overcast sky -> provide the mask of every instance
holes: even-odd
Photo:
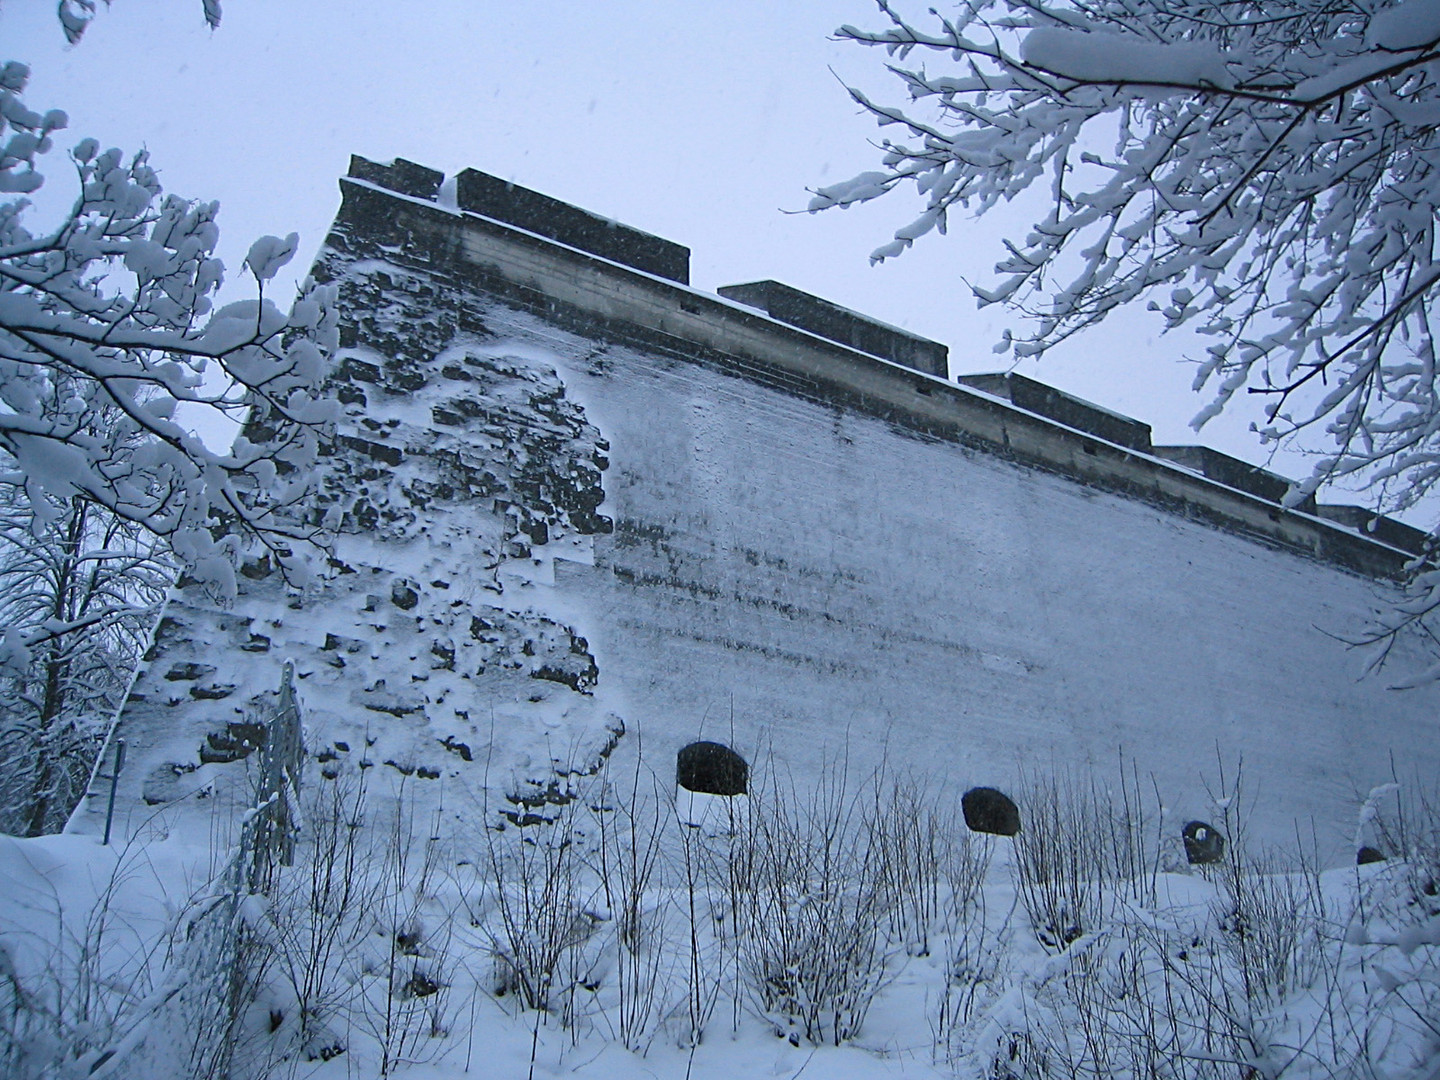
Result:
[[[27,104],[34,109],[64,108],[72,120],[61,147],[93,134],[105,146],[148,149],[168,192],[221,202],[222,254],[233,279],[251,240],[262,233],[301,233],[300,264],[311,260],[338,205],[337,181],[353,152],[381,161],[402,156],[448,173],[475,167],[691,247],[691,282],[701,288],[771,277],[950,346],[952,374],[1003,367],[990,348],[1013,317],[996,307],[978,310],[964,280],[990,281],[1002,234],[1025,231],[1023,208],[1004,208],[980,221],[952,219],[949,236],[929,236],[900,258],[872,268],[866,256],[918,212],[907,192],[849,211],[803,214],[808,190],[877,167],[880,129],[848,100],[842,80],[892,102],[902,95],[879,52],[828,40],[840,24],[878,25],[880,16],[867,0],[611,0],[438,0],[407,6],[388,0],[224,0],[224,22],[214,34],[204,26],[200,0],[118,0],[102,9],[79,46],[66,47],[51,0],[0,0],[0,57],[25,61],[33,70]],[[1265,457],[1243,418],[1221,417],[1197,437],[1186,425],[1205,402],[1189,392],[1191,340],[1161,334],[1158,317],[1136,312],[1018,370],[1154,425],[1156,443],[1201,441],[1258,463]],[[46,209],[74,195],[69,163],[51,153]],[[1305,466],[1290,459],[1278,466],[1294,474]]]

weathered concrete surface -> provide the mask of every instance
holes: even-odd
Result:
[[[559,242],[598,254],[608,259],[684,284],[689,282],[689,250],[685,247],[477,171],[469,168],[457,176],[457,200],[461,209],[506,221]]]
[[[720,296],[763,311],[773,318],[867,353],[942,379],[948,375],[948,347],[892,327],[773,280],[765,280],[722,287],[716,291]]]
[[[1073,429],[1091,434],[1110,442],[1147,454],[1152,452],[1151,430],[1149,425],[1095,405],[1018,374],[1008,373],[963,375],[957,380],[962,384],[1002,398],[1025,410],[1042,416]]]

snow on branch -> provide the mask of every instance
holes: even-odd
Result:
[[[1229,87],[1232,83],[1223,53],[1208,42],[1156,42],[1124,34],[1100,32],[1080,33],[1068,28],[1038,27],[1025,35],[1021,50],[1023,61],[1034,68],[1080,82],[1100,82],[1157,85]]]
[[[97,12],[96,0],[59,0],[57,12],[61,28],[69,44],[73,45],[79,42]],[[220,0],[202,0],[202,11],[206,24],[213,30],[219,26],[222,15]],[[107,7],[111,0],[105,0]]]
[[[1187,327],[1214,340],[1199,361],[1195,387],[1211,397],[1194,422],[1197,429],[1243,391],[1265,397],[1264,441],[1310,432],[1322,457],[1306,490],[1340,477],[1375,480],[1392,509],[1412,507],[1440,478],[1440,407],[1430,313],[1440,278],[1435,232],[1440,206],[1440,0],[1357,5],[1333,0],[1285,0],[1265,5],[1173,0],[971,0],[954,13],[909,18],[890,0],[879,0],[888,24],[872,31],[843,26],[837,37],[886,51],[911,103],[878,104],[856,89],[851,95],[887,129],[903,131],[882,143],[881,168],[815,192],[811,210],[853,205],[913,184],[921,211],[871,258],[893,258],[958,212],[981,214],[1032,189],[1047,195],[1037,221],[1008,245],[991,286],[974,289],[981,304],[1005,303],[1028,318],[1028,330],[1010,330],[997,350],[1032,357],[1128,304],[1144,301],[1170,328]]]
[[[193,576],[224,593],[233,590],[232,555],[242,533],[262,542],[290,574],[302,573],[304,549],[324,540],[323,530],[306,509],[318,450],[338,407],[322,390],[339,332],[334,290],[307,281],[287,313],[265,296],[266,285],[296,251],[298,237],[260,239],[245,262],[258,298],[212,309],[225,270],[215,255],[217,205],[164,195],[144,152],[128,158],[87,138],[70,155],[79,174],[80,198],[56,229],[36,236],[23,225],[28,193],[44,182],[37,164],[67,120],[63,112],[33,113],[21,101],[29,70],[13,62],[0,69],[0,190],[14,196],[0,207],[0,485],[23,490],[41,529],[67,513],[79,498],[165,542]],[[212,451],[188,426],[205,413],[249,424],[231,451]]]

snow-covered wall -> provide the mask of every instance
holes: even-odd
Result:
[[[122,804],[133,829],[151,811],[233,783],[285,657],[295,659],[310,748],[319,768],[360,759],[470,820],[498,806],[516,818],[538,811],[608,755],[637,752],[664,773],[686,743],[711,738],[803,780],[841,758],[860,773],[883,762],[967,788],[981,783],[1013,790],[1022,771],[1092,766],[1108,777],[1122,752],[1154,777],[1177,822],[1208,815],[1204,788],[1243,757],[1262,833],[1288,838],[1294,817],[1313,818],[1327,841],[1351,832],[1359,795],[1390,776],[1392,752],[1407,770],[1440,766],[1436,689],[1390,691],[1340,639],[1358,634],[1393,595],[1377,574],[1404,561],[1396,549],[997,399],[820,339],[753,310],[500,222],[442,204],[434,175],[359,164],[316,272],[339,282],[346,323],[336,385],[346,409],[325,487],[348,511],[329,578],[296,592],[259,560],[244,567],[242,596],[225,610],[181,588],[118,727],[131,746]],[[606,255],[625,259],[627,232],[618,225]],[[676,246],[635,234],[671,262]],[[73,826],[96,828],[101,798]]]

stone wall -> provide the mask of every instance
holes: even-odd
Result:
[[[1001,394],[942,380],[684,284],[676,246],[649,236],[637,250],[667,259],[664,276],[625,263],[626,227],[614,225],[604,256],[573,247],[590,234],[551,236],[442,202],[436,173],[360,162],[342,185],[344,202],[315,272],[339,283],[346,320],[335,385],[345,410],[323,484],[346,518],[327,576],[298,591],[258,559],[243,567],[241,597],[225,610],[181,588],[120,723],[132,749],[125,787],[133,812],[239,784],[247,721],[276,684],[282,658],[295,659],[311,752],[322,768],[361,760],[475,820],[487,809],[521,820],[568,796],[573,778],[637,747],[662,771],[697,739],[732,746],[760,773],[778,767],[797,780],[827,767],[919,769],[967,787],[1013,788],[1024,769],[1112,765],[1122,751],[1154,774],[1179,820],[1206,816],[1205,783],[1242,756],[1275,836],[1289,836],[1291,816],[1314,816],[1327,837],[1349,830],[1357,795],[1388,776],[1392,748],[1426,769],[1439,764],[1429,732],[1440,692],[1392,693],[1344,645],[1392,595],[1383,580],[1410,557],[1402,548],[1320,515],[1282,509],[1258,482],[1232,486],[1186,465],[1086,429],[1083,408],[1057,417]],[[1422,663],[1402,645],[1396,664]]]

